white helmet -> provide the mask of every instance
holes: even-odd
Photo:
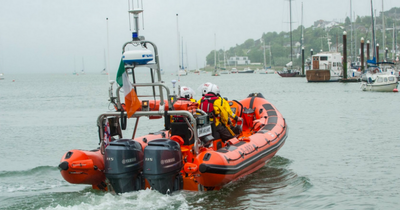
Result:
[[[212,83],[208,82],[203,84],[202,84],[198,87],[198,91],[200,91],[204,97],[205,94],[207,94],[207,88],[212,85],[213,85]]]
[[[191,99],[195,93],[191,88],[186,86],[182,86],[180,89],[180,97],[183,98]]]
[[[212,84],[208,86],[206,90],[206,93],[213,93],[217,95],[220,95],[220,90],[218,86],[214,84]]]

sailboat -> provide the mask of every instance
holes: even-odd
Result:
[[[277,73],[282,77],[303,77],[303,75],[301,75],[299,70],[296,70],[292,69],[293,65],[293,54],[292,37],[292,22],[291,5],[291,1],[293,0],[289,0],[290,18],[290,22],[289,20],[290,26],[290,58],[291,58],[290,62],[286,64],[284,70]]]
[[[384,63],[388,62],[377,62],[377,54],[379,53],[376,49],[377,44],[376,43],[374,19],[373,6],[372,0],[371,1],[371,7],[372,29],[372,33],[373,59],[368,61],[367,59],[368,69],[364,72],[363,79],[365,78],[367,80],[361,83],[360,89],[364,91],[392,92],[397,92],[398,82],[397,77],[387,72],[382,72],[378,65]]]
[[[200,71],[198,67],[197,56],[197,52],[196,54],[196,68],[193,72],[193,73],[198,74],[200,74]]]
[[[4,73],[0,72],[0,80],[4,80]],[[1,65],[0,67],[1,69]]]
[[[82,67],[81,74],[84,75],[85,75],[84,66],[84,58],[82,58]]]
[[[79,75],[76,71],[76,61],[74,56],[74,70],[73,75]]]
[[[176,14],[177,22],[177,41],[178,39],[177,44],[178,48],[177,52],[178,58],[178,70],[176,76],[186,76],[187,74],[187,73],[183,65],[183,54],[182,55],[182,66],[180,63],[181,60],[180,55],[180,36],[179,29],[178,18],[178,14]],[[183,39],[182,41],[182,46],[183,44]],[[183,53],[183,49],[182,52]]]
[[[267,70],[266,66],[266,62],[265,49],[265,44],[263,40],[261,39],[259,40],[263,41],[263,52],[264,64],[263,62],[264,66],[263,64],[263,69],[260,69],[262,70],[258,72],[261,74],[267,74],[266,68]]]
[[[214,55],[214,69],[211,75],[212,76],[220,76],[220,73],[216,64],[216,36],[214,33],[214,42],[215,46]]]
[[[226,62],[225,49],[224,51],[224,67],[222,68],[221,66],[220,70],[221,68],[220,74],[230,74],[230,72],[231,71],[227,70],[226,66]]]
[[[264,68],[258,72],[261,74],[274,74],[275,72],[275,70],[271,69],[272,65],[272,58],[271,47],[271,43],[269,46],[269,62],[270,60],[269,66],[266,66],[266,61],[265,46],[265,42],[264,44],[264,48],[263,46],[264,50]]]

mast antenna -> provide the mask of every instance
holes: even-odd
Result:
[[[131,28],[131,22],[130,17],[130,13],[128,13],[129,26],[129,30],[132,31]],[[128,10],[130,10],[131,6],[130,5],[130,1],[128,0]],[[107,19],[108,19],[108,18],[107,17]]]
[[[137,2],[138,4],[138,8],[132,8],[132,10],[129,10],[129,14],[133,14],[135,28],[134,26],[134,32],[132,32],[132,40],[136,41],[140,40],[139,33],[139,24],[138,17],[139,19],[139,14],[143,12],[143,9],[139,7],[139,2]],[[134,5],[132,2],[132,6],[134,7]]]
[[[143,0],[141,2],[141,3],[143,11],[142,14],[142,30],[144,30],[144,9]]]

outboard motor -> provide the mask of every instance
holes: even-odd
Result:
[[[143,153],[141,143],[127,139],[120,139],[109,143],[111,144],[106,148],[104,157],[105,167],[105,175],[109,182],[112,187],[117,194],[127,192],[136,191],[144,188],[144,179],[142,174],[143,162],[144,154]]]
[[[158,139],[149,142],[147,147],[145,147],[144,152],[145,161],[144,162],[143,172],[144,176],[147,180],[152,188],[164,194],[168,194],[173,192],[179,190],[183,189],[183,179],[180,173],[183,166],[182,159],[182,155],[180,145],[176,142],[172,140],[168,139]]]

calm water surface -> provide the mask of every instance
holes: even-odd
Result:
[[[57,168],[62,155],[70,149],[93,149],[98,147],[98,138],[96,120],[99,114],[108,110],[108,89],[109,85],[107,76],[92,74],[75,76],[71,74],[33,74],[29,75],[7,75],[5,80],[0,81],[0,178],[0,209],[227,209],[398,209],[400,205],[400,142],[399,115],[400,93],[386,93],[364,92],[359,89],[360,83],[307,83],[305,78],[281,78],[277,75],[245,74],[235,74],[212,77],[208,74],[196,75],[192,74],[180,78],[180,84],[190,86],[195,89],[203,82],[212,82],[218,84],[222,95],[232,99],[242,99],[252,92],[260,92],[283,114],[289,127],[289,136],[284,146],[271,161],[258,171],[215,192],[193,192],[181,191],[169,196],[146,190],[115,196],[109,193],[92,190],[90,186],[70,184],[63,180]],[[138,136],[162,129],[162,121],[151,121],[141,120]],[[169,71],[162,78],[172,90],[171,79],[178,79]],[[146,73],[139,73],[139,78],[146,77]],[[128,121],[128,127],[133,125],[133,121]],[[200,93],[195,96],[200,99]],[[125,132],[131,132],[132,128]]]

